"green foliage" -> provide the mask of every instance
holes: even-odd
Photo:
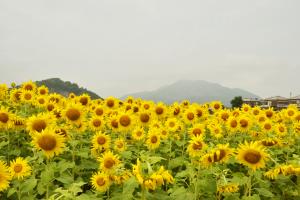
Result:
[[[240,108],[242,106],[243,102],[242,96],[237,96],[233,98],[230,103],[231,103],[233,109],[234,108]]]

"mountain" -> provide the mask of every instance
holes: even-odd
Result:
[[[72,92],[77,95],[82,95],[80,94],[87,93],[93,99],[95,99],[102,98],[97,95],[97,94],[86,89],[78,86],[76,83],[72,83],[68,81],[62,81],[61,79],[57,78],[49,78],[51,79],[47,79],[40,81],[36,81],[36,84],[39,86],[44,85],[48,87],[50,92],[53,92],[61,94],[65,96],[69,96],[67,95]]]
[[[219,100],[223,102],[225,106],[230,106],[230,101],[236,96],[241,96],[244,98],[259,98],[259,96],[245,90],[237,88],[231,88],[225,87],[219,84],[209,82],[201,80],[182,80],[174,83],[170,85],[164,86],[155,90],[151,91],[147,91],[129,94],[120,98],[124,99],[128,96],[132,96],[137,98],[139,97],[146,100],[152,100],[156,102],[161,101],[169,104],[175,101],[180,101],[186,99],[190,100],[191,102],[195,102],[202,103],[209,102],[215,100]]]

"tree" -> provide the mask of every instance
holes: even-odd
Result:
[[[243,102],[242,97],[240,96],[236,96],[235,98],[234,96],[234,100],[233,98],[230,103],[231,103],[233,109],[234,108],[240,108],[242,106]]]

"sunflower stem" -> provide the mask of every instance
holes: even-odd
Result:
[[[18,183],[18,191],[17,196],[18,194],[18,200],[21,200],[21,185],[19,181]]]

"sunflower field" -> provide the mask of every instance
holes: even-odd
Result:
[[[225,108],[219,101],[202,104],[192,103],[188,101],[176,102],[170,105],[129,97],[124,101],[111,97],[93,100],[88,95],[84,94],[78,96],[72,93],[67,97],[54,93],[50,93],[46,86],[38,86],[30,80],[17,88],[14,84],[10,87],[4,84],[0,84],[0,199],[20,199],[24,200],[41,199],[81,200],[96,199],[127,200],[131,199],[184,200],[210,199],[245,200],[272,199],[300,199],[300,112],[295,104],[279,111],[246,105],[236,109]]]

